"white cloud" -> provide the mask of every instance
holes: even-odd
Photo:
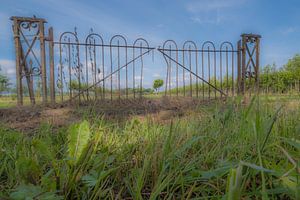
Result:
[[[280,34],[286,35],[297,32],[298,28],[297,30],[297,27],[288,27],[284,29],[283,28],[280,32],[282,33]]]
[[[156,73],[155,72],[152,76],[155,78],[157,78],[161,77],[160,74]]]
[[[135,76],[135,80],[140,80],[141,78],[141,76]]]
[[[193,0],[186,4],[186,8],[187,12],[191,14],[191,18],[192,22],[202,24],[218,24],[227,19],[229,15],[233,15],[229,11],[234,8],[244,5],[247,1],[248,0],[199,0],[197,1]]]
[[[0,59],[0,64],[2,72],[3,73],[8,76],[13,77],[11,76],[15,76],[16,71],[15,70],[15,62],[14,60],[2,59],[1,61]]]
[[[197,1],[192,1],[188,3],[186,7],[189,12],[194,13],[204,12],[220,10],[221,9],[225,9],[234,7],[239,6],[245,3],[247,1],[245,0],[199,0]]]
[[[198,17],[192,17],[191,20],[196,23],[203,24],[219,24],[221,22],[221,18],[220,16],[206,17],[202,17],[196,16]]]

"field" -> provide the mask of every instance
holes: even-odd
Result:
[[[0,148],[0,199],[154,199],[300,199],[300,103],[299,96],[262,96],[258,97],[229,99],[225,101],[202,102],[191,99],[147,99],[127,101],[116,103],[89,104],[80,107],[76,105],[44,109],[38,106],[34,107],[14,108],[1,109]]]

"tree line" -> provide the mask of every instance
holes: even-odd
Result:
[[[259,75],[260,83],[260,88],[263,92],[272,93],[285,93],[291,91],[295,91],[300,92],[300,54],[297,54],[287,62],[287,64],[280,68],[277,67],[276,64],[270,65],[268,65],[261,69],[260,76]]]

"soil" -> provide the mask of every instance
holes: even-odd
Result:
[[[175,98],[147,99],[141,98],[143,99],[124,99],[111,101],[107,100],[95,102],[86,102],[79,104],[59,104],[52,106],[37,106],[17,107],[4,109],[0,109],[0,123],[6,127],[24,132],[30,132],[39,127],[43,123],[48,123],[57,128],[70,125],[71,124],[80,121],[85,116],[101,116],[108,120],[119,122],[135,117],[143,120],[149,117],[160,123],[167,123],[174,118],[183,117],[190,111],[193,111],[199,105],[208,104],[208,101],[202,101],[197,99],[187,98]]]

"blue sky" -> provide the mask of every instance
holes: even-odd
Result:
[[[114,34],[124,34],[132,43],[135,38],[142,36],[147,39],[151,46],[157,47],[168,39],[175,39],[180,45],[186,40],[193,40],[199,44],[207,40],[212,40],[217,44],[223,41],[229,41],[235,44],[239,38],[241,33],[254,33],[262,35],[261,48],[261,65],[271,64],[275,62],[278,66],[282,66],[295,54],[300,52],[300,0],[294,0],[181,0],[106,0],[81,0],[5,0],[1,0],[0,15],[0,63],[5,73],[12,77],[14,76],[14,50],[10,16],[35,16],[45,18],[48,22],[47,26],[53,26],[56,39],[61,32],[71,30],[76,26],[78,31],[84,34],[88,33],[90,28],[104,36],[107,41]],[[152,75],[163,73],[160,69],[164,63],[156,61],[157,72],[151,69]],[[156,60],[162,59],[156,56]]]

